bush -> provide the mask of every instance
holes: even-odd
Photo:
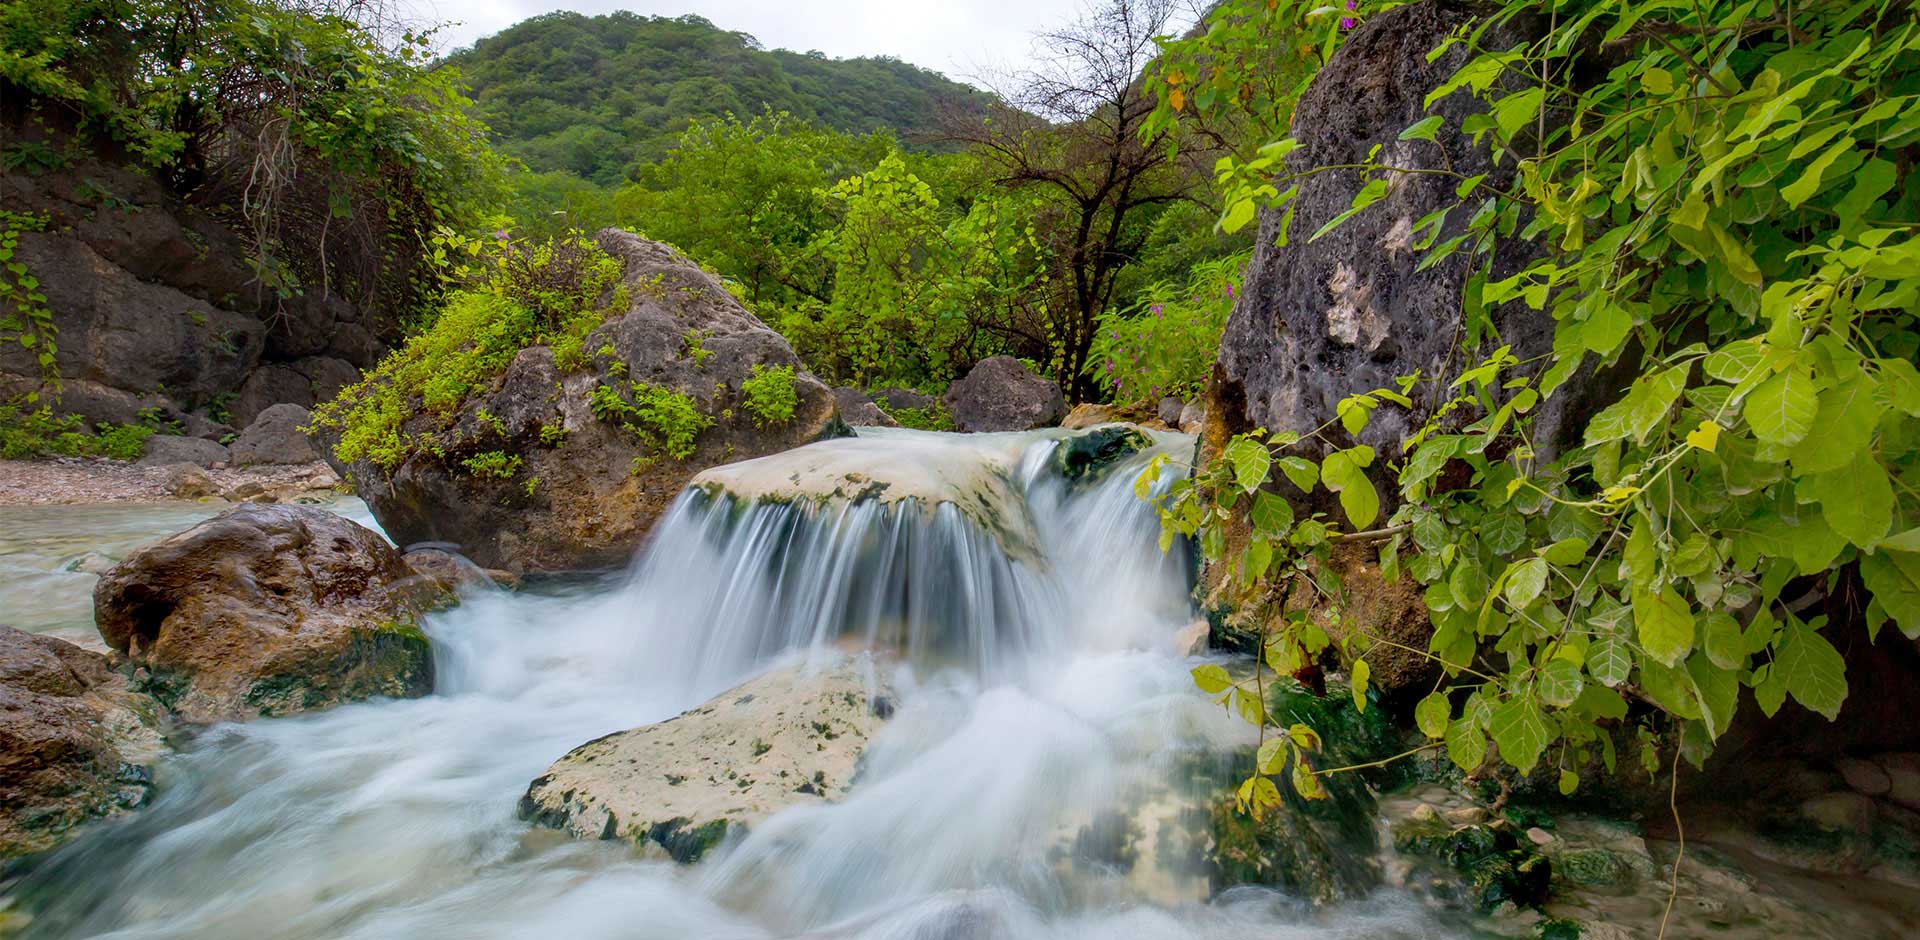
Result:
[[[515,241],[501,232],[494,238],[474,240],[443,232],[439,242],[442,254],[471,259],[453,268],[467,285],[451,294],[432,323],[363,378],[314,410],[314,424],[340,432],[334,455],[346,463],[366,459],[389,471],[431,443],[425,437],[448,426],[467,399],[503,372],[520,350],[533,345],[549,345],[561,369],[579,368],[589,359],[583,347],[586,335],[603,322],[608,309],[624,309],[626,302],[618,284],[622,266],[589,240],[576,235],[533,242]],[[409,432],[403,427],[419,414],[439,425]]]
[[[795,385],[795,370],[792,366],[768,367],[757,364],[752,367],[752,376],[742,383],[741,390],[744,396],[744,405],[757,427],[768,428],[785,424],[793,418],[798,406],[798,395]]]
[[[55,415],[48,406],[33,407],[31,402],[23,399],[0,405],[0,459],[24,459],[42,456],[86,457],[95,456],[127,461],[139,459],[143,455],[145,440],[156,432],[154,428],[141,425],[99,424],[97,433],[89,432],[81,418],[75,415]]]
[[[1110,389],[1116,401],[1152,401],[1169,395],[1189,399],[1203,388],[1217,352],[1220,337],[1241,285],[1242,272],[1251,254],[1243,253],[1195,265],[1184,284],[1161,282],[1150,288],[1145,299],[1132,311],[1102,317],[1092,359],[1099,384]]]
[[[629,382],[630,402],[607,385],[596,386],[589,404],[596,416],[603,420],[615,422],[640,437],[650,447],[676,459],[685,459],[694,453],[697,436],[712,425],[712,420],[700,412],[691,397],[670,388],[641,382]]]

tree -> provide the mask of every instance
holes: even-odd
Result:
[[[1126,267],[1137,259],[1158,209],[1188,199],[1198,177],[1183,167],[1167,144],[1169,131],[1144,128],[1158,101],[1139,76],[1156,52],[1155,38],[1170,26],[1178,6],[1171,0],[1107,0],[1067,27],[1040,35],[1034,67],[1013,77],[987,114],[947,112],[943,136],[970,146],[987,163],[991,185],[1043,194],[1035,224],[1052,263],[1044,294],[992,324],[1024,356],[1046,363],[1070,397],[1080,401],[1096,394],[1088,365],[1099,316],[1118,296]]]

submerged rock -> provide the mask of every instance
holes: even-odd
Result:
[[[718,280],[666,245],[610,228],[600,234],[600,246],[622,262],[628,308],[614,312],[584,340],[589,362],[578,368],[563,368],[546,345],[522,349],[493,384],[470,395],[446,430],[437,417],[422,415],[404,427],[404,433],[429,436],[436,444],[407,456],[391,473],[365,461],[351,468],[355,486],[385,530],[401,543],[448,542],[482,567],[535,572],[617,568],[628,563],[658,517],[703,468],[789,449],[820,438],[845,434],[831,389],[804,370],[789,344],[732,297]],[[792,411],[787,415],[756,413],[743,387],[758,369],[792,370]],[[684,457],[658,442],[669,424],[689,441]]]
[[[146,767],[164,753],[165,745],[156,727],[159,705],[152,698],[130,691],[125,679],[113,671],[107,657],[58,639],[0,626],[0,860],[36,853],[56,847],[83,824],[144,805],[150,794],[153,778]]]
[[[326,511],[301,505],[242,506],[140,550],[104,575],[94,590],[96,622],[106,643],[137,666],[136,683],[181,718],[201,722],[286,714],[374,696],[414,697],[432,690],[432,660],[427,640],[414,624],[415,610],[401,586],[412,574],[397,551],[375,532]]]
[[[1055,383],[1032,372],[1020,361],[1008,356],[996,356],[979,361],[966,376],[950,386],[943,399],[953,419],[955,430],[964,432],[1024,431],[1057,424],[1067,413],[1063,395]]]
[[[775,670],[744,683],[675,718],[596,739],[572,750],[533,781],[518,807],[521,818],[583,838],[620,839],[687,864],[697,861],[714,845],[789,806],[838,800],[850,789],[862,751],[893,711],[892,697],[870,657],[861,656],[818,670],[800,666]]]

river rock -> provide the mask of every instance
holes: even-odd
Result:
[[[1843,758],[1835,762],[1835,768],[1849,787],[1857,792],[1870,796],[1880,796],[1888,794],[1892,788],[1891,778],[1881,766],[1869,760]]]
[[[842,420],[850,426],[900,427],[899,423],[876,403],[872,397],[860,389],[849,387],[837,387],[833,392]]]
[[[893,712],[893,699],[870,656],[845,658],[828,668],[788,667],[761,675],[676,718],[599,738],[573,749],[532,782],[518,809],[522,818],[581,838],[628,840],[648,854],[663,854],[683,863],[693,863],[724,837],[740,832],[786,807],[838,800],[851,788],[863,748]]]
[[[191,437],[166,434],[156,434],[147,438],[144,447],[144,456],[137,462],[141,465],[152,466],[163,466],[179,464],[189,464],[208,469],[218,463],[226,463],[229,458],[228,448],[214,441]]]
[[[874,400],[888,410],[910,409],[930,411],[939,407],[940,401],[933,396],[900,387],[886,387],[873,393]]]
[[[1073,407],[1062,420],[1060,426],[1072,430],[1081,430],[1105,424],[1124,420],[1119,414],[1119,409],[1113,405],[1093,403],[1083,403]]]
[[[600,233],[600,245],[621,263],[630,305],[614,313],[584,341],[591,360],[581,368],[562,371],[548,346],[522,349],[492,386],[471,395],[449,425],[431,415],[416,416],[403,430],[434,439],[436,448],[414,452],[390,472],[365,461],[351,467],[351,478],[383,528],[401,543],[446,542],[483,567],[529,572],[619,568],[628,562],[658,518],[699,470],[845,434],[832,391],[803,368],[789,344],[732,297],[717,279],[670,247],[612,228]],[[692,453],[678,459],[644,438],[615,415],[597,414],[591,402],[601,387],[631,404],[636,382],[684,396],[707,425],[694,436]],[[757,367],[794,369],[796,405],[791,418],[764,427],[748,410],[742,386]],[[507,460],[505,474],[476,474],[461,462],[483,452]],[[689,355],[687,337],[698,330],[709,355]]]
[[[319,451],[301,428],[311,422],[309,410],[296,404],[282,403],[266,408],[241,433],[230,449],[233,465],[240,466],[271,464],[309,464],[322,459]]]
[[[1008,356],[996,356],[979,361],[965,377],[951,384],[942,400],[952,417],[956,431],[968,432],[1023,431],[1057,424],[1066,414],[1065,398],[1055,383],[1030,371],[1021,361]]]
[[[431,691],[433,672],[429,646],[399,585],[412,575],[398,552],[375,532],[324,510],[294,505],[244,505],[138,551],[100,579],[93,592],[97,624],[105,642],[139,668],[135,682],[184,720],[200,722],[286,714],[374,696],[413,697]]]
[[[177,499],[196,500],[219,495],[220,491],[218,486],[200,466],[190,463],[180,463],[167,468],[163,484],[168,494]]]
[[[159,706],[152,698],[130,691],[125,679],[113,671],[106,657],[58,639],[0,626],[0,860],[44,851],[59,845],[78,827],[90,821],[116,815],[145,804],[153,784],[147,767],[165,751],[164,741],[156,729]]]
[[[1295,126],[1301,147],[1286,158],[1290,169],[1362,163],[1377,149],[1381,163],[1415,172],[1396,174],[1386,196],[1323,237],[1307,237],[1349,207],[1370,176],[1356,170],[1319,171],[1302,179],[1296,199],[1284,213],[1264,209],[1244,285],[1223,332],[1208,408],[1209,440],[1216,448],[1227,436],[1257,428],[1305,433],[1335,421],[1337,403],[1348,395],[1394,385],[1396,377],[1417,373],[1444,384],[1477,361],[1459,350],[1461,296],[1474,262],[1465,251],[1420,271],[1425,252],[1413,247],[1413,223],[1457,201],[1455,176],[1418,173],[1441,169],[1469,176],[1484,173],[1498,187],[1511,177],[1512,162],[1495,165],[1484,142],[1459,131],[1466,119],[1485,109],[1468,90],[1456,91],[1427,108],[1423,101],[1476,53],[1457,41],[1436,58],[1427,54],[1473,21],[1472,5],[1424,0],[1368,16],[1313,79],[1297,105]],[[1523,362],[1549,351],[1554,318],[1516,302],[1491,311],[1500,339]],[[1391,455],[1428,419],[1427,403],[1446,396],[1415,396],[1423,402],[1413,410],[1383,405],[1356,440]],[[1537,412],[1531,442],[1546,457],[1569,432],[1562,417],[1583,390],[1578,377]],[[1495,24],[1476,40],[1479,48],[1507,49],[1528,38],[1522,20]],[[1445,130],[1436,140],[1400,139],[1400,131],[1432,114],[1445,118]],[[1520,268],[1528,257],[1516,241],[1504,241],[1494,264],[1497,277]],[[1383,498],[1382,518],[1393,511],[1392,473],[1383,459],[1370,471]],[[1465,205],[1448,215],[1440,240],[1464,234],[1472,208]],[[1333,441],[1346,447],[1345,435],[1336,428]]]

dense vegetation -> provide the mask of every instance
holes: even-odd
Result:
[[[824,129],[858,135],[883,131],[918,140],[934,130],[936,117],[944,108],[964,108],[984,97],[970,87],[891,58],[830,59],[817,52],[766,51],[752,35],[723,29],[698,16],[662,17],[619,12],[590,17],[568,11],[528,19],[446,58],[465,77],[502,150],[538,173],[563,172],[603,187],[626,181],[640,165],[665,157],[690,122],[779,112]]]
[[[1699,766],[1748,698],[1769,716],[1790,700],[1832,719],[1850,694],[1841,649],[1920,630],[1920,492],[1909,481],[1920,458],[1920,191],[1902,185],[1920,160],[1920,22],[1910,4],[1861,2],[1510,2],[1451,39],[1473,55],[1430,101],[1463,88],[1485,102],[1485,112],[1454,128],[1431,116],[1404,130],[1402,141],[1465,133],[1519,169],[1509,187],[1462,177],[1458,203],[1416,223],[1417,245],[1431,258],[1464,254],[1474,266],[1462,307],[1471,358],[1458,375],[1409,376],[1393,389],[1354,388],[1328,426],[1245,434],[1160,501],[1168,534],[1189,533],[1227,573],[1236,602],[1250,609],[1304,586],[1337,613],[1342,597],[1331,555],[1335,542],[1374,542],[1386,573],[1421,582],[1436,631],[1424,650],[1446,677],[1413,710],[1417,725],[1466,772],[1502,764],[1576,790],[1585,774],[1615,771],[1620,746],[1647,772],[1683,758]],[[1159,123],[1204,119],[1224,107],[1218,95],[1260,34],[1291,32],[1297,46],[1332,53],[1346,26],[1309,3],[1238,0],[1215,12],[1229,25],[1183,43],[1179,53],[1215,71],[1161,71]],[[1261,206],[1285,209],[1300,178],[1329,169],[1285,160],[1294,142],[1282,139],[1222,161],[1226,228],[1245,225]],[[1571,441],[1534,441],[1532,416],[1595,364],[1624,371],[1623,391]],[[1256,808],[1277,802],[1276,776],[1310,797],[1321,791],[1309,734],[1296,727],[1273,735],[1240,796]],[[1261,639],[1264,661],[1285,675],[1328,653],[1329,636],[1312,618],[1275,616]],[[1522,364],[1497,338],[1488,311],[1514,301],[1558,324],[1548,361]],[[1395,454],[1351,444],[1376,409],[1409,407],[1433,401],[1432,419]],[[1273,723],[1255,692],[1208,668],[1195,678],[1254,723]],[[1402,168],[1369,161],[1351,209],[1328,228],[1378,202]],[[1353,637],[1347,650],[1356,705],[1365,706],[1370,654],[1390,648],[1383,637]],[[1496,277],[1491,258],[1515,240],[1534,247],[1525,270]],[[1534,38],[1510,49],[1484,44],[1492,23],[1514,23]],[[1368,469],[1385,465],[1400,507],[1386,520]],[[1471,220],[1460,237],[1438,238],[1449,213]],[[1299,514],[1318,497],[1338,503],[1339,512]]]

